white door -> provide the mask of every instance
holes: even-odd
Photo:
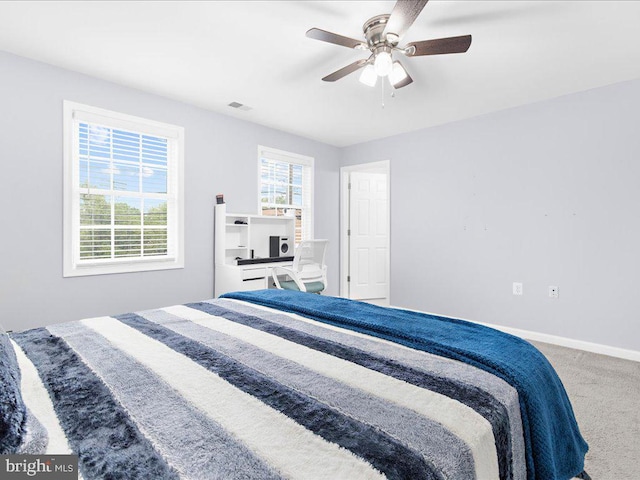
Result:
[[[350,172],[349,224],[348,228],[349,250],[349,298],[359,300],[388,302],[387,298],[389,286],[388,272],[389,252],[389,236],[387,175],[382,173]]]

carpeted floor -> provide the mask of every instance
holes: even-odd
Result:
[[[582,434],[591,447],[586,458],[585,468],[593,480],[613,480],[638,478],[640,459],[640,363],[538,342],[531,342],[546,356],[555,368],[563,382],[571,400]]]

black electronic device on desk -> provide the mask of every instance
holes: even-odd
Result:
[[[248,259],[237,259],[237,265],[246,265],[266,263],[289,262],[293,261],[294,257],[293,256],[279,257],[254,258]]]
[[[269,257],[281,257],[290,255],[293,250],[292,248],[294,245],[290,244],[289,237],[281,236],[269,236]]]

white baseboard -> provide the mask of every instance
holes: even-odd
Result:
[[[487,326],[494,329],[529,340],[537,341],[590,352],[619,358],[633,361],[640,362],[640,351],[626,349],[574,339],[548,334],[521,329],[455,317],[448,317],[467,321]],[[433,315],[447,317],[446,315],[442,315],[426,312],[421,312]],[[401,307],[391,307],[407,310],[418,311]]]
[[[473,323],[479,323],[504,332],[530,340],[537,341],[590,352],[619,358],[633,361],[640,362],[640,351],[626,349],[574,339],[526,330],[491,324],[480,322]]]

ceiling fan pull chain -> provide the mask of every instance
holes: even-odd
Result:
[[[384,109],[385,107],[385,102],[384,91],[385,83],[383,78],[383,81],[380,82],[382,87],[382,95],[381,108]]]

